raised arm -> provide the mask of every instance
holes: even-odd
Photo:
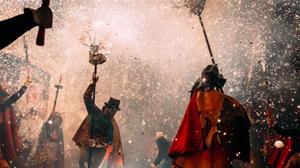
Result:
[[[41,26],[47,28],[51,28],[52,26],[52,12],[50,8],[46,7],[41,7],[36,10],[30,9],[28,8],[24,9],[24,14],[19,15],[8,19],[6,20],[0,21],[0,50],[4,48],[14,41],[23,34],[31,29],[36,26]]]
[[[93,92],[95,85],[95,83],[91,83],[86,90],[83,96],[84,101],[88,114],[92,114],[94,111],[98,111],[99,109],[95,104],[93,98]]]
[[[13,95],[8,98],[1,106],[2,110],[1,111],[7,108],[8,107],[12,104],[16,102],[21,96],[22,98],[22,96],[25,92],[27,90],[27,86],[25,85],[23,85],[20,90]]]
[[[33,16],[32,13],[27,12],[25,13],[6,20],[0,22],[0,34],[1,38],[0,43],[0,49],[2,49],[9,45],[11,43],[26,32],[27,31],[36,26],[36,25],[34,22]]]

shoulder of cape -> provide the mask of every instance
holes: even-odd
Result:
[[[111,120],[113,127],[118,127],[119,130],[119,126],[116,120],[114,119],[116,118],[112,118]]]
[[[233,106],[234,104],[234,109],[237,109],[236,114],[237,114],[244,117],[246,120],[247,124],[247,128],[250,129],[251,125],[251,123],[248,116],[247,112],[243,106],[242,107],[241,103],[232,97],[224,94],[224,98],[226,102],[226,100],[229,101]]]
[[[239,101],[232,97],[228,95],[224,94],[224,99],[235,105],[236,108],[239,108],[243,110],[244,111],[246,111]]]

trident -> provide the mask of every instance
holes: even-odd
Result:
[[[57,104],[57,100],[59,92],[59,90],[63,88],[61,84],[62,79],[62,75],[61,75],[59,80],[59,84],[57,84],[55,85],[56,91],[56,93],[53,107],[52,112],[53,114],[55,112],[56,104]]]

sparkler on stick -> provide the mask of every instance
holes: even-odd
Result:
[[[106,62],[106,55],[110,55],[109,54],[105,54],[101,52],[101,48],[102,49],[106,48],[102,45],[101,41],[99,44],[96,44],[96,40],[95,37],[93,42],[89,33],[88,33],[91,44],[89,45],[83,44],[87,46],[88,46],[90,50],[89,51],[89,63],[90,63],[95,66],[94,67],[93,78],[95,77],[96,79],[97,75],[97,69],[98,65],[102,64]],[[94,124],[93,126],[94,121],[94,117],[92,116],[90,136],[90,140],[91,139],[93,138],[93,134]],[[91,164],[92,154],[91,149],[89,150],[88,163],[88,168],[91,168]],[[95,104],[96,86],[96,82],[93,89],[93,101]]]

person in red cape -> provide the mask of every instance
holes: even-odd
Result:
[[[12,104],[16,102],[25,92],[30,82],[28,79],[18,92],[8,98],[9,94],[1,87],[0,88],[0,145],[1,143],[0,150],[0,168],[10,168],[9,164],[16,159],[18,153],[22,147],[21,142],[18,136],[18,130],[17,126],[16,115],[11,105]]]
[[[219,72],[217,65],[208,65],[203,71],[201,77],[194,85],[191,92],[191,98],[176,136],[174,139],[168,154],[173,160],[173,168],[230,168],[232,159],[238,159],[243,161],[250,162],[250,153],[249,130],[251,126],[250,121],[245,110],[239,102],[233,98],[223,93],[222,89],[226,81]]]
[[[294,164],[300,165],[300,160],[296,160],[299,158],[300,150],[300,128],[299,130],[300,122],[300,115],[298,115],[298,128],[290,129],[283,129],[276,123],[273,128],[276,132],[278,134],[282,137],[283,142],[281,141],[276,141],[274,144],[275,148],[270,157],[268,160],[268,164],[269,164],[276,168],[287,168],[298,167],[296,166],[291,166]]]

